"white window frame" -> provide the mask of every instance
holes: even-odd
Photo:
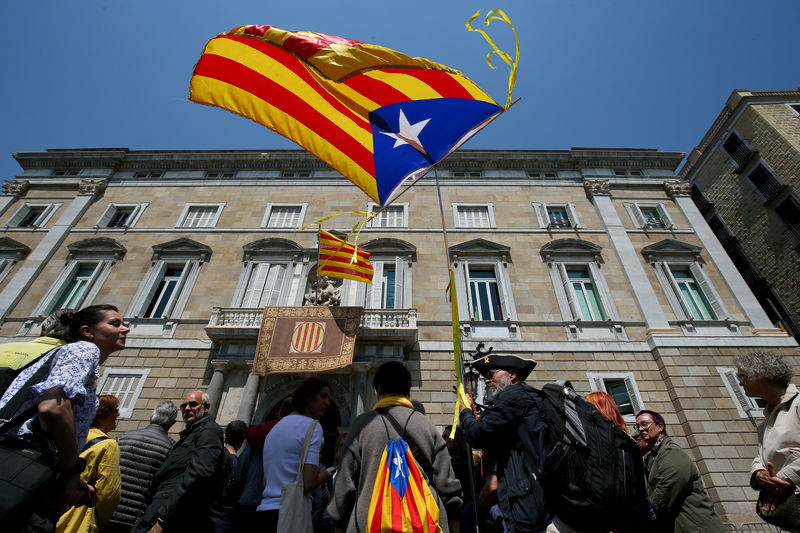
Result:
[[[18,262],[15,258],[5,257],[0,257],[0,283],[2,283],[11,271],[16,263]]]
[[[217,222],[226,204],[227,203],[186,203],[182,212],[181,213],[175,226],[176,228],[191,229],[203,229],[216,227]],[[192,208],[206,208],[209,207],[215,207],[216,209],[213,215],[211,215],[206,224],[201,226],[185,226],[187,219]]]
[[[108,228],[108,224],[114,217],[120,209],[131,209],[131,213],[126,224],[120,226],[116,226],[108,229],[118,229],[134,227],[149,203],[145,202],[146,203],[130,204],[126,204],[110,203],[94,227],[101,228]]]
[[[156,260],[152,265],[131,305],[130,317],[160,320],[181,317],[202,265],[202,260],[198,258],[182,259],[164,259]],[[145,315],[153,299],[157,297],[156,292],[160,283],[163,279],[168,268],[174,268],[179,266],[183,267],[181,274],[165,308],[163,317],[146,317]]]
[[[374,228],[396,228],[400,227],[404,228],[408,227],[408,221],[409,203],[405,202],[406,203],[394,203],[387,206],[387,209],[400,208],[402,212],[399,217],[388,217],[388,212],[386,211],[381,212],[367,224],[367,227]],[[377,203],[369,202],[367,210],[369,212],[378,212],[381,208]],[[386,224],[389,222],[396,222],[391,224]]]
[[[758,405],[756,399],[748,397],[739,382],[736,368],[728,367],[715,367],[720,376],[741,418],[746,418],[763,417],[763,407]]]
[[[663,229],[665,230],[675,228],[675,224],[667,211],[665,204],[661,202],[625,202],[624,205],[635,227],[645,229],[659,230]],[[656,226],[649,226],[641,210],[642,207],[651,208],[655,208],[664,225],[663,228]]]
[[[108,276],[115,262],[113,259],[94,259],[78,257],[69,261],[32,312],[34,316],[47,316],[55,310],[54,306],[74,279],[81,267],[88,264],[97,263],[82,293],[71,309],[78,309],[91,304]]]
[[[261,228],[274,228],[276,229],[297,228],[302,227],[308,205],[308,203],[268,203],[263,217],[261,223]],[[281,207],[299,207],[300,209],[296,225],[269,225],[273,210]]]
[[[711,320],[722,321],[730,318],[730,314],[716,290],[701,266],[697,261],[663,261],[655,260],[653,264],[658,279],[664,289],[671,306],[679,319],[691,322],[702,320],[694,318],[682,295],[677,283],[672,273],[671,267],[688,267],[699,289],[703,294],[716,317]]]
[[[575,295],[569,278],[567,274],[567,267],[572,266],[586,267],[595,291],[598,297],[598,301],[605,319],[596,322],[620,322],[620,318],[609,289],[597,261],[583,261],[553,261],[548,266],[561,313],[564,320],[570,322],[587,322],[582,316],[575,300]]]
[[[364,305],[365,309],[384,309],[383,304],[384,286],[383,273],[385,265],[393,265],[395,273],[394,290],[395,302],[393,310],[408,309],[412,307],[411,298],[411,262],[406,258],[397,256],[392,258],[386,257],[377,259],[369,258],[374,270],[372,284],[357,283],[356,292],[356,299],[357,305]]]
[[[549,204],[541,202],[532,202],[532,206],[537,217],[540,228],[547,228],[557,230],[564,230],[580,228],[581,227],[574,204],[572,202],[562,203],[553,203]],[[551,227],[548,208],[563,208],[566,213],[570,226],[566,228],[558,227]]]
[[[487,321],[502,323],[517,319],[515,304],[507,271],[507,265],[505,261],[480,258],[470,259],[463,259],[459,257],[459,261],[454,265],[457,273],[456,282],[458,293],[459,314],[462,321],[483,321],[473,316],[473,305],[469,281],[469,267],[490,268],[494,270],[497,283],[499,301],[503,314],[503,320]]]
[[[30,213],[31,209],[38,208],[43,208],[43,210],[31,225],[20,229],[31,229],[44,227],[51,218],[55,212],[62,204],[61,202],[51,203],[31,203],[27,202],[20,206],[13,216],[9,220],[5,226],[9,228],[19,227],[18,224]]]
[[[141,392],[151,369],[147,368],[130,369],[124,368],[106,368],[103,373],[99,381],[97,389],[98,394],[112,394],[118,398],[120,402],[119,407],[119,416],[122,418],[130,418],[132,415]],[[118,380],[124,380],[119,384]],[[117,387],[118,384],[122,386]]]
[[[495,218],[493,210],[493,203],[453,203],[452,206],[455,227],[462,228],[495,228],[496,226]],[[460,209],[462,208],[486,208],[487,211],[488,225],[474,225],[468,220],[462,220]]]
[[[605,380],[623,381],[631,401],[631,406],[634,412],[632,415],[622,415],[626,423],[635,423],[636,414],[645,408],[634,374],[632,372],[620,373],[597,373],[587,372],[587,376],[590,386],[592,392],[608,392],[606,387]]]

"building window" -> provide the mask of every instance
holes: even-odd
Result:
[[[493,204],[453,204],[454,216],[456,227],[469,228],[488,228],[495,227],[495,222],[493,210]]]
[[[163,176],[163,171],[138,171],[134,173],[134,178],[157,178]]]
[[[636,413],[645,408],[641,398],[633,373],[586,373],[591,387],[592,392],[606,392],[611,396],[619,409],[625,421],[631,423],[635,421]]]
[[[765,401],[759,398],[751,398],[746,395],[744,389],[740,386],[736,368],[726,367],[715,367],[720,376],[728,392],[736,407],[740,417],[745,418],[759,417],[763,416],[763,410],[767,404]]]
[[[252,265],[241,306],[247,308],[262,308],[266,306],[280,305],[282,301],[280,297],[286,285],[288,263],[275,263],[257,262]]]
[[[464,243],[450,247],[451,260],[456,270],[455,278],[460,320],[467,323],[461,325],[468,337],[475,338],[509,338],[518,336],[517,318],[514,300],[508,270],[510,259],[510,248],[480,238]]]
[[[104,370],[97,388],[99,394],[108,394],[113,395],[119,399],[119,413],[121,418],[128,418],[132,416],[134,409],[150,370],[149,368],[128,369],[120,368],[109,368]]]
[[[363,245],[363,249],[371,254],[370,261],[374,270],[372,284],[359,283],[346,280],[343,286],[343,294],[354,286],[356,305],[362,305],[367,309],[408,309],[412,307],[411,291],[412,279],[412,264],[416,256],[416,248],[406,242],[395,239],[376,239]]]
[[[399,204],[394,204],[384,207],[378,214],[378,215],[369,222],[368,227],[379,228],[408,227],[408,203],[403,203]],[[368,208],[368,212],[378,212],[380,208],[377,203],[369,203]]]
[[[235,173],[231,171],[205,171],[205,177],[218,178],[229,178],[233,177]]]
[[[786,104],[799,116],[800,116],[800,104]]]
[[[61,203],[43,204],[35,204],[25,203],[19,208],[6,225],[7,227],[26,228],[35,228],[44,227],[58,208],[62,205]]]
[[[669,274],[682,301],[691,319],[698,320],[714,320],[718,318],[712,309],[707,297],[704,292],[700,289],[700,285],[692,272],[691,265],[667,265],[666,270]]]
[[[614,169],[613,171],[615,176],[642,176],[643,172],[640,170],[628,170]]]
[[[112,239],[94,238],[73,243],[68,246],[68,260],[67,264],[45,294],[32,313],[36,316],[46,316],[58,309],[78,309],[91,304],[108,276],[114,264],[124,256],[126,249],[118,242]]]
[[[282,177],[298,178],[299,177],[310,177],[311,175],[311,171],[282,171]]]
[[[118,204],[112,203],[107,208],[96,224],[96,227],[109,228],[126,228],[133,227],[139,219],[145,208],[149,205],[148,203],[136,204]]]
[[[593,279],[589,271],[588,265],[565,265],[560,265],[564,270],[564,276],[567,281],[566,285],[570,302],[573,309],[573,316],[577,319],[592,321],[601,321],[606,319],[606,315],[603,311],[598,293],[597,293]]]
[[[724,144],[723,143],[723,148],[735,162],[738,168],[742,167],[747,163],[751,156],[752,152],[745,142],[735,133],[732,132]]]
[[[570,203],[560,204],[549,204],[534,202],[532,205],[537,216],[538,222],[541,228],[561,229],[576,228],[580,226],[574,204]]]
[[[80,171],[79,169],[57,169],[52,171],[51,175],[56,176],[74,176],[79,175]]]
[[[452,176],[457,177],[479,177],[482,175],[482,171],[452,171]]]
[[[775,198],[786,187],[765,165],[760,163],[748,174],[747,178],[761,195],[765,201],[769,201]]]
[[[669,229],[674,228],[674,224],[664,204],[660,203],[651,204],[634,202],[626,202],[624,205],[636,227],[646,229]]]
[[[307,203],[299,204],[283,204],[271,203],[267,205],[264,217],[262,220],[261,227],[278,228],[297,228],[301,226],[303,221],[306,209],[308,205]]]
[[[215,227],[221,213],[225,205],[223,202],[216,204],[186,204],[178,220],[176,227],[191,228],[204,228]]]
[[[788,227],[793,237],[793,244],[796,243],[800,244],[800,216],[800,204],[794,196],[790,196],[775,208],[775,212]]]
[[[16,264],[18,262],[26,257],[31,252],[28,246],[7,237],[2,237],[0,240],[0,284],[4,281]]]
[[[211,248],[186,238],[159,245],[153,246],[154,254],[152,266],[131,304],[131,316],[139,318],[164,319],[181,317],[192,289],[198,277],[202,265],[211,255]],[[135,333],[136,324],[133,327]]]
[[[707,221],[710,228],[715,235],[718,239],[723,245],[727,245],[732,238],[732,234],[728,231],[727,227],[719,216],[720,215],[714,215]]]

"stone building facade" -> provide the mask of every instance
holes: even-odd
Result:
[[[756,91],[738,89],[733,91],[720,114],[680,171],[680,175],[692,183],[692,196],[702,213],[773,322],[780,325],[797,338],[800,332],[800,203],[797,198],[800,187],[800,90]]]
[[[697,462],[719,512],[735,523],[753,517],[755,495],[747,486],[747,470],[756,448],[755,423],[761,410],[738,389],[732,362],[736,354],[760,348],[795,356],[796,342],[772,324],[690,197],[690,187],[674,173],[684,154],[652,150],[575,148],[567,151],[458,151],[438,167],[449,249],[445,245],[434,177],[424,177],[361,232],[358,244],[371,252],[376,273],[372,287],[346,280],[341,284],[342,304],[366,307],[352,365],[323,375],[332,384],[334,401],[323,423],[328,439],[376,401],[370,385],[375,366],[386,360],[405,360],[414,378],[412,396],[424,403],[435,424],[450,423],[455,402],[451,327],[447,288],[447,256],[455,267],[462,342],[469,353],[481,342],[495,350],[537,359],[538,365],[529,382],[537,386],[561,378],[569,379],[581,393],[604,389],[613,395],[629,420],[643,407],[664,413],[670,431]],[[162,399],[179,400],[188,389],[208,389],[217,421],[258,421],[269,415],[304,375],[286,374],[261,377],[250,374],[262,309],[266,305],[302,305],[305,289],[316,279],[317,228],[297,229],[333,213],[374,208],[351,183],[308,154],[300,151],[132,151],[125,149],[83,149],[14,154],[24,172],[5,183],[0,202],[0,341],[34,337],[42,320],[52,309],[107,302],[117,305],[131,325],[128,347],[105,362],[99,387],[122,398],[121,431],[144,425],[151,409]],[[346,232],[355,220],[342,215],[325,223],[325,228]]]

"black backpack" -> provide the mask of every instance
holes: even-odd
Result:
[[[653,516],[649,503],[644,466],[638,446],[630,436],[603,415],[591,404],[573,390],[568,381],[562,383],[545,385],[541,391],[536,390],[541,403],[526,416],[518,431],[520,442],[528,455],[533,458],[540,472],[537,481],[543,489],[548,510],[570,526],[585,532],[631,531],[648,530],[647,521]],[[542,411],[547,430],[542,432],[538,412]]]
[[[20,373],[31,367],[43,358],[48,358],[48,360],[32,374],[26,383],[20,388],[18,392],[7,401],[5,405],[0,406],[0,422],[8,421],[11,417],[15,415],[28,396],[30,386],[40,382],[48,375],[53,361],[53,356],[62,346],[58,346],[36,357],[20,368],[16,369],[5,367],[0,367],[0,396],[1,398]],[[32,416],[36,409],[33,409],[27,416]]]

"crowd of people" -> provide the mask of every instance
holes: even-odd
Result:
[[[472,366],[484,375],[490,405],[477,416],[471,405],[461,411],[457,430],[437,428],[425,414],[423,406],[410,398],[412,378],[405,364],[395,361],[382,364],[374,374],[373,385],[379,401],[338,436],[331,464],[323,464],[323,417],[331,401],[332,387],[318,376],[305,379],[268,420],[250,425],[243,421],[231,421],[223,430],[209,414],[210,398],[202,391],[189,391],[179,405],[163,400],[152,412],[149,425],[111,437],[119,416],[119,399],[97,393],[98,368],[111,354],[124,348],[128,331],[116,307],[98,304],[78,311],[58,311],[45,320],[39,340],[0,346],[0,366],[17,373],[0,398],[0,408],[16,406],[13,428],[4,423],[0,431],[24,439],[33,435],[45,436],[58,465],[47,497],[39,498],[14,531],[71,533],[286,532],[285,488],[295,482],[302,484],[315,533],[374,531],[368,522],[375,505],[373,493],[388,441],[403,437],[429,487],[442,533],[472,532],[509,533],[532,531],[575,532],[574,515],[546,510],[528,522],[513,509],[520,490],[511,472],[520,455],[520,428],[533,409],[539,409],[536,390],[524,383],[537,363],[514,355],[488,354]],[[613,531],[722,532],[723,527],[692,458],[670,437],[664,417],[651,409],[638,412],[631,430],[610,395],[596,391],[585,397],[598,411],[638,444],[646,474],[647,514],[635,518],[623,508]],[[757,508],[761,516],[790,530],[796,526],[784,508],[795,505],[800,481],[800,394],[790,382],[793,372],[779,355],[756,352],[736,358],[738,377],[746,395],[766,400],[765,420],[758,432],[759,448],[750,472],[750,486],[759,493]],[[176,441],[169,434],[180,413],[185,424]],[[545,504],[554,495],[542,493]]]

